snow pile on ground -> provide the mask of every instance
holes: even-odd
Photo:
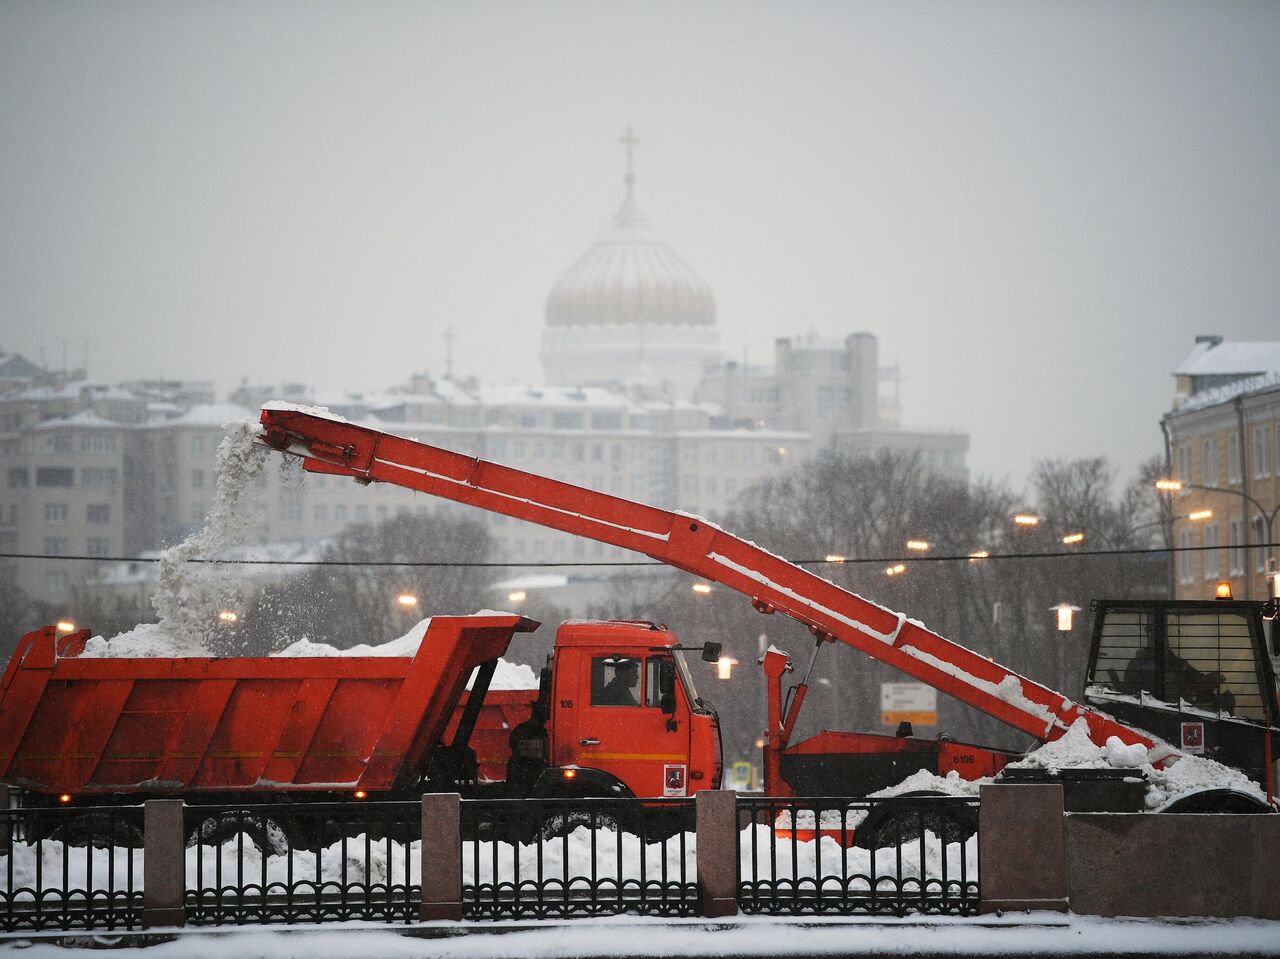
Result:
[[[591,880],[696,882],[696,833],[687,833],[662,842],[647,842],[631,833],[579,826],[566,835],[525,843],[505,841],[466,841],[462,843],[462,880],[466,886],[557,879],[571,888],[588,889]],[[832,838],[796,842],[776,836],[768,825],[754,825],[742,831],[738,840],[742,880],[810,879],[830,889],[845,886],[852,892],[868,890],[873,880],[878,888],[891,889],[901,863],[901,877],[939,880],[943,874],[959,877],[962,857],[967,879],[977,880],[977,836],[943,845],[931,831],[895,847],[870,850],[842,847]],[[187,884],[194,888],[200,875],[206,888],[218,877],[223,885],[233,884],[241,874],[246,882],[287,884],[291,879],[328,883],[420,884],[421,843],[358,835],[316,851],[299,850],[264,855],[248,837],[233,836],[217,845],[197,844],[186,849]],[[15,843],[12,853],[12,889],[29,900],[35,892],[62,888],[90,890],[103,888],[111,866],[121,887],[128,857],[133,856],[133,889],[143,889],[144,849],[69,847],[47,840],[39,844]]]

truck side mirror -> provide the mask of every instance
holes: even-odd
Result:
[[[722,647],[721,643],[708,641],[704,644],[701,655],[701,660],[705,662],[712,663],[718,662],[721,657]]]
[[[659,664],[659,707],[664,714],[671,715],[675,714],[675,669],[674,662],[668,658],[662,658]]]

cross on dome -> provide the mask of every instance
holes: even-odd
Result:
[[[619,138],[626,150],[626,172],[624,178],[627,188],[629,199],[635,179],[633,160],[635,147],[640,143],[639,138],[634,134],[632,126],[629,124],[624,134]]]

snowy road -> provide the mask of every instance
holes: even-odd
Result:
[[[138,949],[102,951],[101,945],[127,943],[118,937],[103,937],[98,948],[89,948],[89,939],[66,936],[0,938],[0,952],[74,959],[126,954],[156,959],[344,959],[350,957],[472,959],[568,959],[572,957],[649,957],[910,956],[1280,956],[1280,922],[1249,920],[1115,920],[1040,914],[972,919],[809,919],[743,918],[728,921],[639,919],[630,917],[537,923],[521,922],[473,924],[431,923],[402,927],[354,923],[311,929],[298,927],[194,931]]]

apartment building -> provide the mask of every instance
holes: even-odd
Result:
[[[1230,342],[1216,336],[1198,337],[1194,349],[1175,371],[1176,387],[1174,406],[1163,418],[1171,469],[1183,488],[1173,495],[1176,595],[1180,598],[1212,598],[1218,581],[1228,580],[1236,598],[1266,598],[1276,589],[1275,569],[1280,550],[1271,545],[1280,534],[1280,389],[1280,342]]]

